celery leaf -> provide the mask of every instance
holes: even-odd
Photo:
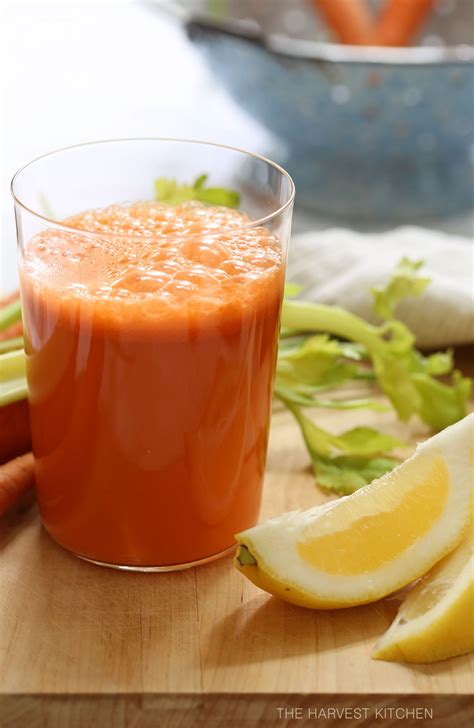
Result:
[[[172,205],[176,205],[193,200],[216,206],[221,206],[234,208],[238,207],[240,200],[240,196],[238,192],[227,188],[219,187],[205,187],[208,176],[207,174],[202,174],[196,178],[192,185],[183,184],[179,184],[176,180],[167,178],[160,178],[156,179],[154,184],[155,200]]]
[[[423,278],[418,276],[418,271],[423,265],[423,261],[411,261],[405,256],[399,263],[395,271],[387,285],[381,288],[374,288],[371,290],[374,300],[373,307],[375,311],[382,319],[389,320],[395,318],[395,309],[397,305],[403,298],[420,296],[431,282],[427,276]]]

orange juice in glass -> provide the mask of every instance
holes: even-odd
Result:
[[[182,568],[216,558],[233,546],[235,533],[255,524],[258,516],[265,461],[286,256],[294,193],[292,181],[281,168],[258,156],[221,146],[175,140],[123,140],[76,146],[47,155],[24,167],[13,180],[20,253],[20,273],[31,422],[38,497],[43,524],[53,539],[76,555],[102,565],[139,570],[161,570]],[[191,180],[206,171],[214,186],[232,188],[240,194],[240,210],[189,200],[172,205],[151,200],[155,177]],[[37,203],[46,199],[54,214],[45,215]]]

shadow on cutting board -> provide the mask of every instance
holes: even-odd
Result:
[[[365,642],[375,642],[378,636],[387,629],[394,617],[400,603],[398,599],[383,600],[370,605],[338,610],[312,610],[288,604],[274,597],[269,597],[262,601],[258,596],[254,601],[259,602],[257,608],[249,601],[242,610],[228,615],[219,623],[214,626],[214,634],[216,642],[224,644],[227,639],[226,648],[209,657],[218,664],[242,663],[242,656],[245,655],[248,661],[269,661],[311,653],[319,653]]]
[[[217,645],[217,650],[211,647],[205,661],[208,666],[218,667],[256,663],[272,663],[313,653],[316,660],[318,654],[328,652],[340,653],[348,664],[354,661],[357,646],[366,643],[369,654],[378,639],[389,627],[395,616],[402,598],[394,595],[374,603],[358,607],[335,610],[312,610],[292,605],[270,596],[262,603],[260,596],[254,600],[260,605],[255,608],[252,602],[246,603],[246,609],[229,614],[213,627],[212,644]],[[433,676],[446,674],[446,668],[453,663],[470,671],[470,654],[431,664],[411,664],[399,663],[399,667],[422,675]],[[381,668],[390,664],[374,661],[373,664]]]

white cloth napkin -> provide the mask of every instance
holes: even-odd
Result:
[[[425,261],[421,274],[433,280],[420,298],[402,300],[397,310],[397,316],[406,323],[415,334],[418,346],[429,348],[470,343],[474,341],[474,246],[469,239],[418,227],[403,227],[389,232],[379,233],[360,233],[345,229],[336,229],[299,234],[291,240],[287,280],[304,286],[303,298],[329,304],[337,304],[362,316],[375,324],[379,320],[371,308],[370,288],[386,283],[401,257]]]

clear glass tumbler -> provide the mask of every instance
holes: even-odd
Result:
[[[281,167],[257,155],[223,146],[189,141],[158,139],[132,139],[90,143],[52,152],[23,167],[12,180],[18,234],[20,278],[31,423],[38,499],[44,526],[55,541],[78,556],[98,564],[132,570],[163,570],[183,568],[216,558],[233,547],[235,533],[253,525],[258,518],[265,461],[284,277],[294,195],[293,181]],[[168,201],[153,201],[157,193]],[[221,204],[240,204],[236,210]]]

